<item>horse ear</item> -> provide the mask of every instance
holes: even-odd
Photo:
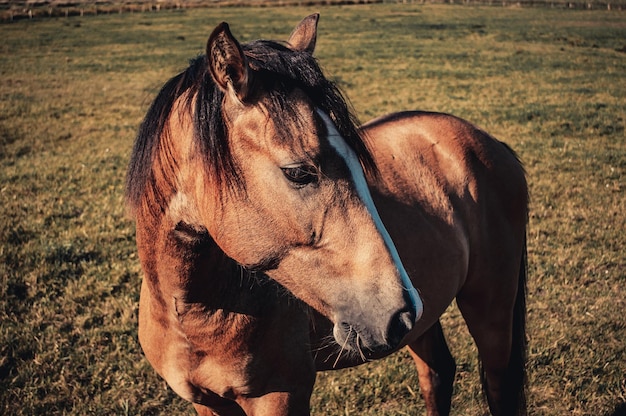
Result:
[[[289,38],[288,42],[292,50],[308,52],[312,55],[316,44],[317,30],[317,26],[319,18],[319,14],[315,13],[303,19],[295,28]]]
[[[249,79],[247,60],[239,43],[233,36],[227,23],[223,22],[215,28],[208,40],[206,54],[208,61],[210,72],[215,83],[225,92],[234,93],[239,101],[243,102],[246,98],[248,93]]]

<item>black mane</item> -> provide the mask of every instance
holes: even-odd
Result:
[[[217,179],[220,186],[233,190],[241,189],[242,185],[236,164],[231,155],[221,108],[224,95],[211,78],[206,57],[201,56],[191,61],[187,69],[168,81],[163,87],[150,107],[140,127],[132,152],[126,179],[126,194],[127,202],[133,210],[137,209],[148,193],[154,209],[164,210],[170,196],[176,189],[172,177],[170,183],[157,185],[153,164],[160,151],[161,136],[168,133],[166,127],[174,102],[185,94],[189,100],[187,104],[189,111],[193,111],[194,134],[200,152],[204,155],[207,174]],[[337,87],[324,76],[315,58],[307,52],[294,51],[277,42],[258,40],[242,46],[250,67],[256,88],[260,88],[267,96],[265,102],[271,114],[281,113],[287,115],[286,123],[275,123],[280,137],[286,140],[294,136],[289,134],[299,122],[294,108],[288,100],[289,93],[297,88],[304,92],[316,107],[329,115],[339,131],[356,153],[367,172],[375,173],[374,162],[357,130],[357,121]]]

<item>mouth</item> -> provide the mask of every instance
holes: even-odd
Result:
[[[346,323],[340,323],[334,326],[333,333],[336,343],[341,347],[336,361],[339,361],[342,355],[365,362],[379,358],[391,352],[396,346],[389,343],[381,337],[379,341],[373,338],[368,331],[359,330],[359,328]]]
[[[333,335],[337,344],[339,344],[341,348],[334,363],[333,367],[336,367],[343,354],[349,358],[354,358],[359,359],[363,362],[366,362],[372,359],[371,352],[368,347],[366,347],[356,328],[346,323],[339,323],[333,327]]]
[[[403,310],[396,313],[389,322],[387,326],[384,330],[372,330],[372,328],[354,323],[340,322],[336,323],[333,328],[333,335],[337,343],[341,348],[339,356],[343,354],[359,357],[363,362],[383,357],[400,347],[405,336],[410,332],[414,325],[416,320],[414,312],[408,310]]]

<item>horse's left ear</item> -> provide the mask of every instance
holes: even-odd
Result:
[[[313,54],[316,44],[317,30],[317,26],[319,18],[319,14],[317,13],[304,18],[295,28],[289,38],[288,43],[293,50],[306,52]]]
[[[209,66],[209,70],[213,79],[220,88],[226,93],[234,93],[239,101],[244,102],[248,94],[249,81],[249,72],[246,58],[239,43],[232,34],[227,23],[223,22],[215,28],[208,40],[206,54]]]

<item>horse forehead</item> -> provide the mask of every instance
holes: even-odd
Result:
[[[287,117],[274,111],[265,105],[257,105],[238,112],[237,116],[233,118],[230,126],[232,138],[245,151],[252,149],[259,151],[266,151],[270,148],[272,152],[280,152],[295,158],[319,153],[319,149],[324,144],[320,137],[320,130],[312,108],[307,104],[303,104],[294,108],[294,112]]]

